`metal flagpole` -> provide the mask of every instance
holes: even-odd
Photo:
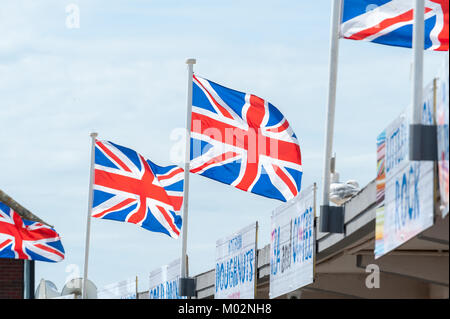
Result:
[[[329,206],[330,174],[330,164],[333,148],[334,123],[335,117],[336,92],[338,63],[339,41],[339,32],[341,20],[341,0],[332,0],[332,7],[330,33],[330,48],[329,67],[328,90],[328,95],[326,117],[326,127],[325,142],[322,183],[323,187],[322,194],[322,201],[320,219],[320,227],[322,232],[342,232],[340,227],[334,227],[340,225],[341,213],[338,208]]]
[[[411,124],[409,130],[409,159],[414,160],[421,161],[425,160],[430,161],[435,161],[438,159],[437,144],[437,126],[434,124],[422,125],[423,90],[423,70],[425,21],[424,20],[425,11],[424,0],[415,0],[413,32],[413,72],[412,95],[412,109]]]
[[[183,209],[182,232],[182,241],[181,264],[180,293],[181,296],[192,296],[194,292],[193,282],[188,277],[186,257],[187,237],[188,215],[189,178],[190,166],[190,141],[191,123],[192,101],[193,79],[193,65],[196,64],[196,60],[192,58],[186,60],[186,64],[188,65],[188,75],[187,98],[187,106],[186,129],[185,152],[184,179]]]
[[[425,9],[424,0],[415,0],[413,32],[413,73],[412,96],[412,109],[411,124],[409,130],[409,159],[416,161],[434,161],[438,160],[437,143],[437,124],[430,124],[426,125],[422,123],[423,89],[423,63],[424,55]]]
[[[421,124],[421,112],[423,100],[423,67],[424,45],[424,0],[415,0],[413,32],[413,66],[412,109],[412,124]]]
[[[85,257],[84,269],[83,282],[83,286],[82,295],[83,299],[86,299],[87,286],[88,274],[88,263],[89,251],[90,233],[91,217],[92,213],[93,195],[94,174],[95,170],[95,143],[98,133],[94,132],[90,134],[92,143],[91,148],[91,156],[90,179],[89,189],[88,208],[87,222],[86,233]]]
[[[136,292],[136,299],[139,299],[138,288],[138,276],[136,276],[136,282],[135,286]]]
[[[24,268],[23,266],[24,280],[24,285],[23,289],[24,293],[24,299],[32,299],[31,296],[31,291],[30,287],[31,281],[31,272],[30,268],[31,260],[24,260],[23,262]]]

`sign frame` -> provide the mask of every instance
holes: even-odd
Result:
[[[377,259],[396,249],[434,224],[435,176],[435,163],[431,161],[409,161],[409,131],[410,115],[407,108],[377,136],[377,166],[376,189],[376,217],[374,254]],[[422,112],[422,124],[432,125],[434,120],[434,86],[432,82],[424,91],[424,99]]]
[[[180,296],[179,283],[181,276],[181,258],[178,258],[167,264],[159,267],[151,271],[149,275],[149,299],[188,299],[184,296]],[[158,298],[152,298],[152,296],[158,296]],[[186,266],[187,264],[187,255],[186,258]],[[154,280],[152,283],[152,278]],[[160,298],[162,296],[165,298]],[[175,296],[177,298],[172,298]]]
[[[435,121],[437,125],[437,139],[438,157],[437,161],[438,171],[438,182],[440,195],[441,215],[444,219],[449,212],[449,81],[449,56],[447,52],[445,58],[437,79],[435,79],[436,86],[435,97]]]
[[[137,276],[134,278],[130,278],[116,282],[106,285],[101,289],[97,293],[98,299],[138,299],[138,287],[137,289],[138,280]]]
[[[215,271],[215,286],[214,299],[255,299],[257,288],[257,267],[258,263],[257,259],[258,249],[258,223],[257,221],[225,237],[216,240],[215,261],[216,266]],[[225,267],[223,262],[227,260],[228,270],[231,264],[237,265],[237,277],[231,276],[233,280],[238,282],[238,285],[231,288],[219,289],[218,278],[222,272],[217,270]],[[241,266],[243,261],[247,263],[250,258],[252,279],[249,283],[241,284],[243,277],[246,282],[248,268]],[[228,248],[228,253],[223,255],[222,249],[226,244]],[[244,274],[239,269],[240,265],[244,270]],[[248,253],[253,250],[253,255]],[[252,284],[253,289],[249,289]],[[244,239],[249,241],[245,243]],[[227,286],[229,280],[227,278]]]
[[[317,234],[316,219],[317,203],[316,199],[317,191],[317,186],[316,183],[302,190],[299,195],[274,210],[271,219],[270,265],[270,271],[269,298],[272,299],[304,287],[313,283],[315,279],[316,247],[316,240]],[[280,247],[281,238],[286,238],[286,232],[281,232],[282,226],[286,228],[289,224],[289,244]],[[289,286],[285,287],[287,282],[289,282]],[[299,272],[304,275],[299,277]],[[291,211],[294,206],[294,212]],[[274,221],[278,218],[278,222]],[[285,243],[285,240],[281,244]]]

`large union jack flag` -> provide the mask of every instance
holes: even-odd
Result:
[[[406,47],[412,48],[413,20],[414,0],[343,0],[343,11],[341,29],[341,36],[348,39],[369,41],[387,45]],[[425,50],[445,51],[449,50],[449,0],[425,0],[425,39],[424,46]]]
[[[37,260],[49,262],[58,262],[63,260],[65,256],[65,252],[59,235],[54,229],[41,223],[25,220],[9,207],[0,202],[0,258],[22,259],[29,260]]]
[[[296,196],[301,189],[302,169],[300,148],[297,138],[286,119],[277,108],[257,96],[233,90],[198,76],[194,75],[193,80],[193,99],[191,133],[191,160],[190,171],[252,193],[279,200],[286,201]]]
[[[97,140],[95,147],[95,166],[93,208],[92,215],[93,217],[133,223],[151,231],[164,233],[174,238],[178,238],[182,222],[179,212],[181,208],[183,197],[184,170],[174,165],[165,167],[158,166],[135,151],[111,142]]]

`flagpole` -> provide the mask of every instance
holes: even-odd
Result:
[[[93,186],[94,182],[95,162],[95,143],[98,133],[94,132],[90,134],[91,140],[91,155],[90,178],[89,190],[88,205],[88,210],[86,232],[85,258],[84,268],[83,283],[82,296],[85,300],[87,296],[86,294],[87,290],[88,270],[89,245],[90,239],[90,230],[92,210],[93,198]]]
[[[413,77],[411,97],[411,119],[409,129],[409,160],[437,160],[437,145],[430,141],[436,141],[437,127],[432,125],[422,125],[423,86],[423,67],[424,45],[424,9],[424,0],[415,0],[414,9],[413,36],[412,40],[413,56]]]
[[[188,213],[189,184],[190,160],[190,140],[191,124],[192,102],[193,78],[193,65],[196,64],[196,60],[192,58],[185,60],[188,67],[188,75],[187,98],[187,106],[186,129],[185,152],[184,179],[183,209],[182,232],[182,241],[181,264],[181,272],[180,287],[181,295],[192,295],[192,291],[189,291],[191,287],[190,282],[188,277],[186,257],[187,239]]]
[[[320,219],[321,232],[341,232],[339,227],[335,228],[334,225],[340,224],[341,212],[338,212],[336,208],[329,206],[330,176],[330,165],[333,148],[333,140],[335,115],[336,95],[339,47],[339,35],[341,12],[341,0],[332,0],[332,7],[330,31],[330,46],[328,88],[326,119],[326,127],[323,169],[322,186],[322,201]]]
[[[437,142],[437,124],[422,124],[423,92],[423,70],[425,27],[425,7],[424,0],[415,0],[414,11],[413,36],[413,72],[412,95],[412,106],[411,123],[409,127],[409,160],[414,161],[438,161]]]
[[[413,66],[412,109],[412,124],[421,124],[421,112],[423,100],[423,67],[424,45],[424,0],[415,0],[414,14],[413,33]]]

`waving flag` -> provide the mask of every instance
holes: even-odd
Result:
[[[161,167],[146,159],[140,154],[133,150],[110,142],[97,140],[95,147],[95,169],[93,207],[92,216],[98,218],[108,219],[136,224],[151,231],[164,233],[174,238],[178,238],[182,222],[179,212],[182,204],[183,194],[183,184],[184,170],[176,166]]]
[[[22,259],[29,260],[37,260],[49,262],[58,262],[63,260],[65,256],[65,252],[59,235],[55,230],[38,222],[24,220],[15,212],[11,208],[0,202],[0,258]]]
[[[369,41],[387,45],[406,47],[412,48],[413,16],[414,0],[343,0],[343,11],[341,29],[341,36],[348,39]],[[449,0],[425,0],[425,41],[424,46],[425,50],[445,51],[449,50]]]
[[[288,122],[276,107],[257,96],[236,91],[194,75],[193,80],[193,97],[191,135],[191,162],[190,171],[252,193],[279,200],[286,201],[296,196],[300,192],[302,174],[301,155],[298,141]]]

